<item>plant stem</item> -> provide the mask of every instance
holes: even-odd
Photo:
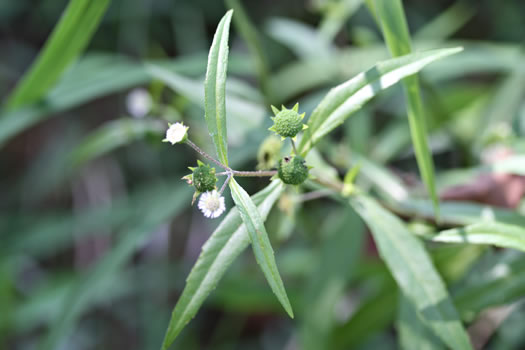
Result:
[[[215,159],[200,148],[187,138],[185,142],[187,144],[202,156],[227,171],[217,173],[218,176],[225,175],[229,176],[225,183],[227,183],[230,177],[234,176],[247,177],[271,177],[278,173],[274,170],[266,171],[240,171],[234,170]],[[222,194],[222,188],[221,191]]]
[[[219,194],[222,195],[222,193],[223,193],[225,189],[232,177],[232,172],[228,172],[228,174],[226,175],[228,175],[221,188]]]
[[[232,170],[232,174],[235,176],[246,177],[269,177],[273,176],[277,174],[277,170],[263,171],[242,171]]]
[[[187,144],[203,157],[209,160],[220,167],[228,171],[232,171],[232,169],[218,161],[201,149],[191,141],[187,138],[185,142]]]
[[[295,155],[299,155],[298,154],[294,140],[291,138],[290,138],[293,150]]]

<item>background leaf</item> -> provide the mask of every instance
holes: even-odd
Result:
[[[59,77],[85,48],[98,26],[110,2],[109,0],[71,0],[40,54],[35,62],[19,83],[8,99],[7,106],[11,109],[37,101],[54,85]]]
[[[321,102],[308,120],[308,127],[299,145],[299,151],[304,154],[324,136],[341,124],[353,113],[360,109],[362,105],[375,96],[378,92],[391,86],[403,78],[419,71],[429,63],[461,51],[461,48],[434,50],[405,56],[378,63],[372,68],[358,75],[354,78],[332,89]]]
[[[434,267],[424,247],[404,226],[400,220],[381,207],[373,200],[364,196],[352,198],[350,202],[370,228],[381,255],[404,294],[413,302],[425,322],[445,344],[454,349],[472,349],[468,336],[462,324],[458,314],[443,282]]]
[[[420,94],[419,82],[417,76],[412,76],[404,79],[403,83],[405,90],[408,117],[413,145],[419,168],[423,179],[434,205],[437,217],[439,212],[439,202],[435,185],[434,174],[434,166],[430,150],[428,146],[426,125],[423,104]],[[411,51],[411,45],[410,36],[401,0],[374,0],[374,5],[373,10],[377,20],[382,30],[385,41],[393,57],[408,55]]]
[[[452,243],[475,244],[479,244],[494,245],[500,247],[517,249],[525,252],[525,231],[522,227],[493,222],[481,223],[468,226],[462,228],[458,228],[442,231],[435,235],[429,236],[430,239],[437,242]]]

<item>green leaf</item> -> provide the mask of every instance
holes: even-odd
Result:
[[[284,287],[282,280],[278,271],[272,247],[261,216],[252,200],[243,188],[232,178],[230,186],[232,197],[241,215],[243,221],[247,228],[255,257],[267,280],[272,290],[285,309],[289,316],[293,318],[293,312]]]
[[[352,79],[331,89],[312,114],[308,122],[308,128],[300,142],[299,149],[301,153],[306,153],[323,137],[342,123],[353,113],[359,109],[380,91],[392,86],[403,78],[414,74],[430,63],[461,51],[462,47],[447,49],[433,50],[409,55],[381,62],[365,72],[361,73]]]
[[[246,226],[242,224],[242,220],[237,209],[233,208],[227,215],[205,244],[199,257],[188,277],[186,285],[173,311],[169,325],[163,342],[162,349],[167,350],[183,328],[195,315],[206,298],[213,290],[227,269],[233,262],[250,243],[250,238]],[[279,181],[273,181],[270,185],[253,196],[253,202],[257,204],[262,220],[266,218],[271,208],[282,192],[285,186]]]
[[[439,212],[439,201],[435,185],[434,174],[434,166],[428,144],[426,130],[424,110],[422,100],[420,94],[419,82],[417,76],[414,76],[406,78],[403,82],[409,122],[412,140],[417,161],[423,179],[434,205],[434,209],[437,217]],[[397,57],[409,54],[412,50],[410,36],[401,0],[374,0],[374,12],[382,30],[384,38],[392,56]]]
[[[109,0],[71,0],[40,54],[29,70],[24,76],[8,99],[7,106],[10,109],[35,102],[45,95],[48,90],[54,85],[59,77],[84,49],[98,26],[110,2]]]
[[[525,251],[525,231],[522,227],[494,222],[488,222],[486,223],[481,223],[468,226],[462,228],[458,228],[442,231],[435,235],[429,237],[432,241],[450,243],[479,244],[486,245],[493,245],[504,248],[511,248]]]
[[[68,295],[62,300],[61,311],[56,321],[52,323],[52,328],[42,344],[42,349],[57,349],[61,340],[67,336],[76,321],[97,294],[103,292],[100,286],[107,285],[107,280],[112,278],[122,267],[136,250],[158,226],[165,222],[182,210],[190,196],[189,188],[185,186],[176,186],[169,191],[164,191],[163,195],[155,202],[149,202],[147,209],[130,221],[123,232],[119,235],[119,239],[115,246],[102,258],[85,274],[80,276]]]
[[[420,314],[409,299],[402,295],[400,297],[397,325],[397,329],[399,337],[399,348],[406,350],[440,350],[444,348],[442,343],[435,336],[426,326],[422,320]]]
[[[205,116],[209,132],[213,140],[219,160],[226,165],[228,164],[227,149],[226,107],[226,100],[225,96],[226,84],[226,77],[228,58],[228,47],[229,29],[233,10],[229,10],[221,20],[217,28],[209,53],[205,84],[204,83],[205,95]]]
[[[445,344],[454,349],[472,349],[469,339],[445,286],[440,276],[437,272],[427,252],[421,242],[409,232],[402,222],[372,199],[365,196],[359,196],[351,199],[350,203],[366,222],[371,231],[381,256],[389,268],[394,278],[403,292],[414,304],[425,322]]]

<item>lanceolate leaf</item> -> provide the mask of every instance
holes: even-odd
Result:
[[[323,137],[343,122],[348,117],[379,92],[393,85],[402,79],[419,71],[429,63],[461,51],[462,47],[447,49],[433,50],[409,55],[381,62],[365,72],[361,73],[352,79],[332,89],[315,109],[308,122],[309,127],[301,141],[299,148],[301,153],[306,153]]]
[[[24,76],[8,100],[8,108],[14,108],[37,101],[54,85],[59,77],[84,49],[97,28],[110,1],[106,0],[71,0],[48,41],[35,62]]]
[[[399,344],[401,349],[408,350],[443,350],[444,346],[427,327],[422,321],[421,317],[417,310],[409,299],[402,295],[401,294],[399,301],[397,324],[397,330],[399,337]]]
[[[432,263],[430,258],[421,242],[408,231],[400,220],[382,207],[370,197],[360,196],[351,199],[351,204],[366,222],[372,233],[380,254],[386,263],[397,283],[403,292],[414,304],[424,321],[444,343],[453,349],[472,349],[468,336],[461,322],[458,314],[443,282]]]
[[[293,312],[289,301],[275,261],[274,253],[260,213],[258,212],[257,208],[245,190],[232,178],[230,186],[232,197],[241,215],[241,217],[248,231],[255,257],[273,291],[289,315],[293,318]]]
[[[437,242],[456,243],[475,244],[494,245],[500,247],[517,249],[525,252],[525,231],[522,227],[493,222],[488,222],[486,223],[481,223],[459,228],[442,231],[436,235],[430,237],[432,240]]]
[[[224,164],[228,165],[227,152],[226,110],[225,94],[227,65],[228,61],[228,49],[229,29],[233,11],[229,10],[225,15],[220,22],[214,37],[212,45],[209,52],[208,63],[205,84],[205,116],[209,132],[214,142],[219,160]]]
[[[206,298],[215,287],[227,269],[233,262],[250,243],[249,233],[244,225],[237,209],[232,209],[224,219],[205,244],[199,257],[188,277],[184,290],[175,307],[163,342],[162,349],[168,349],[182,329],[195,315]],[[280,195],[285,186],[279,181],[274,181],[267,187],[253,196],[253,201],[258,207],[262,219],[265,219],[273,205]]]
[[[412,76],[407,78],[403,82],[407,105],[408,118],[409,122],[412,140],[417,161],[423,180],[432,199],[437,217],[439,210],[439,203],[436,190],[434,176],[434,167],[427,140],[424,110],[422,100],[420,95],[419,82],[417,76]],[[411,51],[411,43],[410,36],[401,0],[374,0],[374,5],[373,10],[381,28],[387,45],[393,57],[408,55]]]

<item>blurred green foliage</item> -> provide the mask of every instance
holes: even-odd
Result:
[[[474,347],[490,349],[522,349],[525,293],[524,217],[525,53],[523,49],[524,1],[465,0],[395,1],[405,12],[407,28],[388,27],[388,4],[379,0],[242,1],[162,0],[27,1],[0,1],[0,191],[0,349],[160,349],[172,313],[185,315],[168,336],[176,349],[421,349],[468,348],[464,325]],[[213,145],[204,116],[218,110],[204,103],[205,93],[226,97],[226,114],[218,117],[228,128],[215,143],[227,141],[229,165],[236,169],[256,169],[258,149],[272,124],[270,104],[292,106],[298,101],[311,127],[317,123],[325,128],[302,140],[301,152],[317,146],[306,158],[314,175],[341,183],[349,169],[359,169],[354,185],[369,194],[344,198],[311,181],[299,189],[268,183],[268,179],[237,180],[253,198],[253,203],[239,185],[235,198],[251,210],[240,213],[269,234],[280,276],[275,288],[293,309],[296,319],[289,319],[266,282],[250,249],[249,234],[236,210],[215,221],[205,219],[191,203],[191,189],[180,179],[196,161],[188,147],[161,144],[167,122],[183,121],[190,126],[192,140],[213,154]],[[311,113],[331,89],[384,60],[410,52],[462,46],[465,51],[428,65],[415,79],[405,80],[406,100],[399,85],[373,94],[372,100],[349,119],[347,114],[331,119],[329,110]],[[230,7],[234,9],[229,37],[228,79],[224,90],[204,83],[210,46],[219,21]],[[411,129],[428,138],[428,155],[424,137],[412,146]],[[437,218],[435,199],[428,192],[441,196]],[[369,75],[362,82],[364,87],[374,84]],[[186,310],[179,300],[196,303]],[[145,92],[149,100],[132,99]],[[494,326],[478,329],[488,319]],[[210,235],[194,270],[189,273]],[[235,245],[227,245],[227,238],[236,237]],[[428,290],[426,282],[440,288]]]

